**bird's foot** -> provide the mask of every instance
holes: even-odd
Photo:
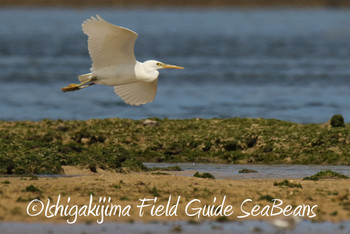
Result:
[[[78,84],[71,84],[66,87],[64,87],[60,90],[62,90],[62,92],[75,91],[81,89],[81,86]]]
[[[82,89],[96,84],[94,83],[90,83],[79,87],[79,89]]]
[[[96,83],[91,83],[84,85],[83,85],[84,83],[80,84],[71,84],[66,87],[64,87],[62,88],[62,92],[65,92],[74,91],[88,87],[93,85]]]

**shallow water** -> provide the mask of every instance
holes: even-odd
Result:
[[[187,176],[193,176],[194,172],[198,171],[201,172],[208,172],[214,175],[218,179],[259,179],[257,178],[265,179],[269,178],[273,179],[292,178],[303,178],[307,176],[311,176],[320,171],[329,169],[336,172],[341,173],[345,175],[350,176],[350,166],[322,165],[263,165],[241,164],[213,164],[191,163],[144,163],[144,165],[150,168],[155,167],[159,167],[180,166],[183,171],[179,172],[171,172],[178,175]],[[258,171],[256,173],[239,173],[239,169],[240,170],[245,168]]]
[[[184,9],[177,8],[161,9],[53,9],[41,9],[0,8],[0,82],[0,120],[37,120],[45,118],[56,119],[83,119],[116,117],[137,119],[151,117],[185,118],[240,117],[252,117],[275,118],[299,122],[326,122],[333,114],[342,113],[346,121],[350,118],[350,10],[316,9]],[[130,28],[139,33],[135,49],[138,60],[156,59],[165,62],[185,66],[185,70],[161,71],[157,97],[153,103],[137,107],[129,106],[113,93],[112,88],[95,86],[78,92],[61,93],[60,88],[70,83],[77,82],[77,75],[88,72],[90,60],[87,50],[86,36],[82,32],[80,26],[83,20],[98,13],[110,22]]]
[[[84,233],[88,234],[93,233],[102,233],[106,234],[113,233],[128,233],[132,234],[141,233],[176,233],[173,229],[180,227],[181,231],[180,233],[215,233],[223,234],[230,233],[242,234],[240,233],[277,233],[275,228],[271,226],[268,222],[258,221],[243,221],[241,222],[228,222],[224,223],[210,222],[203,222],[197,225],[190,224],[186,222],[175,222],[153,223],[142,223],[138,222],[130,224],[131,223],[106,223],[99,225],[73,224],[74,225],[31,223],[1,223],[0,225],[2,234],[26,233],[29,234],[48,234],[62,233],[79,234]],[[299,223],[294,230],[288,230],[288,233],[292,233],[327,234],[332,233],[337,234],[350,233],[350,222],[334,223],[327,222],[315,223],[308,221],[303,221]]]

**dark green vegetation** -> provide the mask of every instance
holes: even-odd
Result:
[[[221,216],[217,218],[216,221],[216,222],[220,222],[218,223],[223,222],[229,222],[230,221],[228,217],[226,216]]]
[[[149,189],[149,193],[156,197],[159,197],[160,196],[159,192],[156,187],[151,188],[153,189]]]
[[[245,168],[240,170],[239,169],[238,173],[259,173],[257,172],[259,171]]]
[[[338,114],[339,115],[335,115],[331,118],[330,123],[332,127],[343,127],[345,126],[344,121],[344,120],[343,116]]]
[[[148,168],[149,171],[182,171],[181,167],[179,166],[170,166],[168,167],[158,167]]]
[[[265,200],[269,202],[274,202],[272,201],[277,198],[272,197],[272,196],[267,194],[268,195],[262,195],[258,198],[258,202],[259,201]]]
[[[27,186],[25,190],[27,192],[42,192],[40,190],[33,185],[29,185],[31,186]]]
[[[299,183],[293,183],[286,179],[280,182],[275,181],[273,184],[275,186],[283,187],[296,188],[302,188],[302,185]]]
[[[154,172],[150,174],[154,175],[171,175],[169,173],[161,172],[157,171],[159,172]]]
[[[215,179],[215,177],[211,174],[206,172],[202,173],[201,173],[197,171],[193,176],[195,177],[202,178]]]
[[[345,123],[345,127],[332,127],[328,124],[299,124],[276,120],[231,118],[233,119],[190,119],[180,120],[154,119],[158,124],[154,126],[144,126],[143,120],[114,119],[79,121],[45,120],[37,122],[23,121],[8,122],[0,120],[0,174],[40,174],[63,173],[62,165],[71,165],[84,166],[94,172],[100,168],[121,171],[136,171],[147,170],[141,162],[191,162],[218,163],[311,164],[327,164],[350,165],[350,125]]]
[[[318,181],[320,179],[349,179],[349,177],[345,175],[335,172],[334,172],[330,170],[324,170],[326,171],[321,171],[317,173],[316,174],[309,177],[306,177],[302,180],[309,180]]]

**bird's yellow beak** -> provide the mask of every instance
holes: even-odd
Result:
[[[162,66],[163,68],[176,69],[184,69],[184,67],[173,65],[167,64],[163,64]]]

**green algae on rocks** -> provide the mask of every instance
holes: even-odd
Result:
[[[280,182],[275,181],[273,184],[275,186],[283,187],[296,188],[302,188],[302,185],[299,183],[294,183],[286,179]]]
[[[207,172],[201,173],[197,171],[193,176],[195,177],[202,178],[215,179],[215,178],[212,174]]]
[[[321,171],[309,177],[306,177],[302,180],[309,180],[318,181],[320,179],[349,179],[349,177],[340,173],[336,172],[334,172],[328,169],[328,170]]]
[[[330,125],[333,127],[343,127],[345,126],[344,121],[344,119],[342,115],[337,114],[337,115],[332,116],[332,117],[330,121]]]
[[[259,173],[257,172],[259,171],[245,168],[240,170],[239,169],[238,173]]]
[[[0,121],[0,174],[56,174],[63,173],[62,165],[77,165],[95,170],[99,168],[114,170],[122,172],[147,170],[140,162],[186,162],[219,163],[290,164],[321,164],[350,165],[350,125],[346,124],[342,127],[333,127],[329,124],[301,124],[271,119],[252,119],[242,118],[220,119],[192,119],[174,120],[153,118],[157,125],[143,125],[144,120],[115,119],[96,119],[81,121],[45,120],[36,122],[28,121]]]

